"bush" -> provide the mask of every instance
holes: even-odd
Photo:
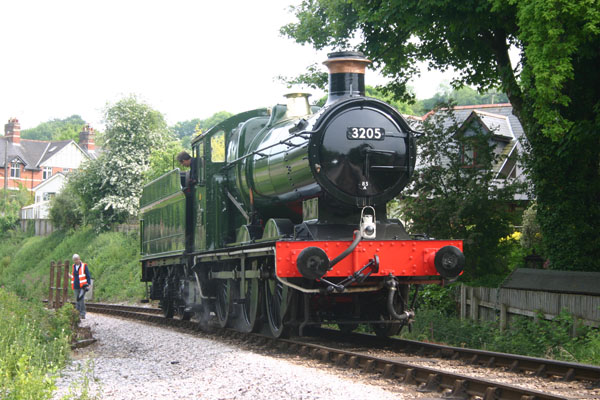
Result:
[[[537,220],[537,205],[534,201],[523,213],[523,227],[520,242],[523,248],[527,249],[532,254],[539,254],[542,250],[542,238],[540,230],[540,226]]]
[[[33,203],[33,196],[24,185],[20,185],[18,190],[8,190],[0,189],[0,231],[6,231],[15,227],[18,223],[20,219],[20,212],[21,208],[32,203]]]
[[[5,399],[25,400],[29,399],[34,400],[51,398],[56,374],[64,365],[69,353],[69,344],[72,320],[70,316],[73,312],[73,307],[69,304],[54,314],[42,308],[39,302],[29,302],[21,300],[15,295],[0,288],[0,365],[0,398]]]
[[[600,365],[600,331],[576,324],[577,337],[571,337],[573,324],[578,323],[565,311],[551,321],[546,320],[541,316],[536,320],[523,317],[515,318],[508,330],[500,331],[496,322],[483,322],[475,323],[470,320],[461,320],[454,316],[449,316],[443,310],[421,308],[418,312],[412,327],[412,332],[404,331],[402,336],[409,339],[428,341],[463,347],[516,354]]]
[[[437,310],[444,315],[448,316],[452,315],[456,315],[456,303],[453,294],[455,290],[453,286],[444,287],[436,285],[426,285],[420,290],[416,308],[419,310]]]
[[[83,223],[83,214],[79,197],[73,190],[71,186],[67,183],[64,189],[51,200],[49,214],[55,228],[65,230],[77,228]]]

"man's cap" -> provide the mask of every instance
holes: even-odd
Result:
[[[78,259],[80,259],[80,256],[77,254],[73,254],[72,258],[73,260]]]

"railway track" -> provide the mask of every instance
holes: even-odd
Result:
[[[297,354],[341,367],[358,369],[366,373],[377,373],[387,379],[396,379],[402,383],[416,385],[419,392],[441,392],[445,398],[460,399],[480,398],[486,400],[498,399],[541,400],[565,399],[565,397],[498,382],[393,360],[330,346],[297,339],[274,339],[261,334],[245,333],[224,329],[214,330],[214,336],[233,339],[238,342],[263,347],[274,348],[282,352]],[[596,382],[600,376],[600,368],[592,366],[476,350],[459,348],[397,339],[383,340],[383,345],[402,352],[465,360],[472,363],[492,367],[512,367],[512,371],[533,371],[540,376],[556,375],[568,379],[575,379]],[[89,312],[102,313],[161,325],[172,326],[194,332],[200,330],[199,323],[172,319],[165,319],[159,309],[132,306],[89,303],[85,306]],[[382,346],[381,339],[371,335],[359,334],[341,335],[332,330],[319,330],[331,341],[342,337],[378,348]]]
[[[332,341],[394,351],[395,352],[428,357],[458,360],[468,364],[491,368],[505,368],[512,372],[521,373],[532,373],[536,376],[543,378],[557,377],[565,381],[577,380],[590,382],[591,387],[600,387],[600,367],[591,365],[567,362],[519,355],[456,347],[396,338],[383,338],[368,334],[360,333],[345,334],[337,330],[320,328],[317,335]]]

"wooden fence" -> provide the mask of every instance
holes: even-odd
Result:
[[[462,284],[459,291],[460,315],[461,319],[469,318],[474,320],[493,321],[499,321],[500,329],[505,329],[512,319],[518,315],[536,318],[541,314],[546,319],[552,319],[558,315],[564,310],[586,325],[598,327],[600,323],[600,296],[583,295],[573,294],[501,288],[469,287]]]
[[[58,263],[52,261],[50,265],[49,295],[47,304],[49,309],[57,309],[66,303],[68,294],[68,289],[70,285],[69,272],[70,265],[69,264],[69,260],[65,260],[64,263],[59,261]]]

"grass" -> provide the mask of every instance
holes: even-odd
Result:
[[[437,309],[422,309],[418,311],[410,333],[405,330],[402,334],[403,338],[447,344],[452,346],[472,348],[560,360],[600,365],[600,334],[599,330],[576,324],[577,336],[571,337],[572,326],[577,323],[569,313],[564,312],[551,321],[540,318],[536,320],[523,317],[517,318],[511,322],[510,328],[504,331],[499,330],[497,324],[492,322],[483,322],[475,323],[469,320],[461,320],[453,315],[449,315]]]
[[[57,373],[64,365],[69,353],[69,342],[71,334],[71,328],[75,322],[77,315],[70,304],[55,312],[45,310],[39,302],[23,300],[4,289],[0,289],[0,398],[7,400],[34,400],[51,398]]]
[[[88,263],[94,282],[94,298],[99,301],[117,301],[142,299],[144,292],[144,285],[140,282],[141,272],[139,262],[138,233],[125,233],[109,232],[97,234],[90,228],[83,228],[77,231],[65,232],[59,231],[45,237],[28,236],[20,232],[9,231],[0,242],[0,285],[13,291],[22,297],[39,299],[48,298],[49,268],[51,261],[71,260],[72,253],[78,253],[84,262]]]

